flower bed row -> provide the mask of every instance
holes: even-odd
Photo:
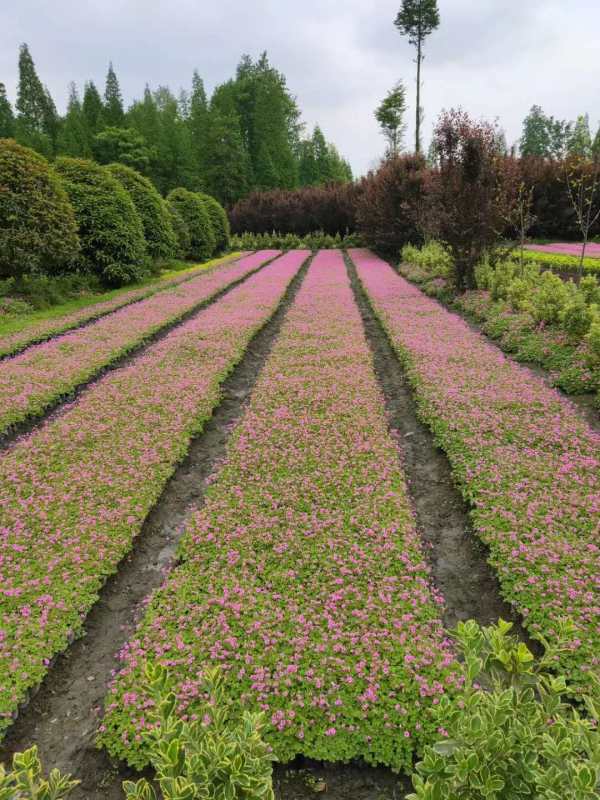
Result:
[[[187,448],[192,434],[200,431],[220,399],[220,384],[243,354],[252,336],[274,313],[286,289],[309,253],[297,250],[278,259],[142,353],[128,366],[107,375],[41,428],[16,442],[0,459],[0,622],[0,731],[10,723],[10,717],[31,687],[38,685],[53,655],[65,648],[82,623],[107,576],[115,571]]]
[[[204,270],[229,262],[233,259],[246,254],[239,253],[212,260],[193,269],[189,269],[169,275],[162,280],[140,288],[118,292],[117,296],[105,301],[88,305],[69,314],[48,318],[30,323],[16,331],[0,336],[0,357],[5,357],[19,352],[30,345],[38,343],[111,313],[125,306],[151,296],[161,291],[188,281]]]
[[[125,307],[86,326],[29,348],[23,353],[0,363],[0,435],[16,423],[40,414],[49,406],[91,378],[97,373],[165,327],[171,325],[231,284],[236,282],[279,254],[277,250],[263,250],[217,269],[203,273],[179,286],[155,294],[149,298]]]
[[[190,518],[180,549],[181,562],[154,596],[134,639],[121,651],[123,666],[107,703],[100,741],[114,754],[140,768],[146,758],[140,734],[144,728],[148,699],[141,690],[144,663],[158,661],[169,668],[184,716],[195,717],[202,671],[211,663],[221,665],[229,692],[252,709],[263,709],[270,724],[269,740],[279,758],[286,761],[299,754],[335,762],[358,757],[399,768],[410,766],[415,749],[432,732],[427,710],[457,681],[453,656],[440,619],[441,598],[433,590],[410,506],[397,447],[387,428],[383,399],[340,252],[320,252],[312,264],[260,376],[246,412],[230,439],[226,460],[208,488],[204,506]]]
[[[504,596],[519,611],[532,637],[554,637],[560,617],[571,620],[574,627],[562,665],[573,681],[587,684],[589,671],[598,671],[600,647],[598,584],[600,569],[600,435],[594,432],[567,399],[506,357],[458,317],[425,296],[369,251],[351,251],[361,282],[408,373],[414,387],[421,416],[432,429],[440,446],[446,451],[463,494],[471,504],[475,529],[490,549],[490,561],[498,575]]]

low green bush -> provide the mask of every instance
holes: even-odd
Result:
[[[292,233],[283,234],[275,232],[258,234],[246,233],[235,235],[231,238],[230,244],[231,250],[246,250],[277,249],[281,250],[304,249],[316,250],[323,249],[343,249],[359,247],[363,244],[361,237],[355,234],[342,236],[340,234],[330,235],[319,230],[304,236],[300,236]]]
[[[86,294],[91,294],[101,291],[100,281],[96,275],[81,272],[54,276],[42,274],[27,274],[4,281],[0,281],[0,297],[6,297],[16,304],[21,301],[26,304],[22,312],[44,309],[63,303]],[[18,313],[16,305],[12,313]]]
[[[0,139],[0,277],[22,276],[27,273],[37,271],[61,272],[72,268],[79,253],[80,247],[74,210],[59,179],[42,156],[10,139]]]
[[[166,203],[150,180],[132,168],[120,163],[109,164],[105,169],[120,183],[130,196],[141,219],[148,255],[155,260],[168,259],[174,257],[177,249],[177,239]]]
[[[18,753],[13,756],[11,769],[6,770],[0,763],[0,799],[5,800],[63,800],[79,782],[61,774],[57,769],[53,769],[48,777],[44,777],[37,749],[35,746],[22,753]]]
[[[472,620],[458,625],[455,635],[462,656],[464,681],[462,692],[453,698],[443,695],[435,714],[441,736],[439,742],[427,747],[413,777],[414,794],[408,795],[408,800],[522,800],[600,800],[600,744],[596,722],[600,717],[600,707],[590,698],[585,699],[587,717],[569,701],[569,689],[565,678],[553,672],[561,644],[544,642],[545,654],[537,662],[525,644],[508,634],[512,625],[501,620],[496,627],[482,628]],[[558,634],[558,641],[568,641],[566,626]]]
[[[558,272],[574,273],[578,273],[580,258],[576,256],[555,253],[541,252],[530,250],[524,250],[523,257],[525,262],[535,264],[540,268],[551,269]],[[596,258],[584,257],[583,272],[589,274],[600,274],[600,259]],[[520,254],[515,251],[512,258],[520,258]]]
[[[452,257],[446,248],[440,243],[436,241],[431,241],[419,248],[409,244],[403,247],[401,254],[401,261],[423,268],[431,278],[441,277],[446,278],[450,277],[452,273]]]
[[[175,715],[177,700],[175,694],[170,691],[167,672],[158,665],[146,669],[147,690],[154,703],[147,711],[154,727],[150,733],[145,733],[150,745],[150,759],[163,800],[193,800],[198,797],[207,800],[275,800],[272,785],[272,763],[274,759],[269,748],[261,737],[264,726],[262,715],[244,711],[242,715],[226,694],[222,677],[217,669],[207,670],[205,677],[205,705],[194,722],[184,722]],[[123,786],[127,800],[157,800],[156,792],[146,779],[135,782],[126,781]]]
[[[560,322],[563,312],[571,297],[570,289],[561,278],[552,272],[546,271],[541,275],[531,299],[531,312],[535,321],[541,323],[556,324]]]
[[[171,191],[167,197],[167,201],[185,223],[189,236],[189,242],[184,257],[193,260],[203,261],[209,259],[213,254],[215,246],[215,239],[209,214],[201,196],[184,188],[178,188]]]
[[[176,257],[182,260],[186,258],[191,246],[191,241],[190,232],[185,220],[173,204],[167,202],[167,207],[171,224],[175,233],[176,239]]]
[[[60,176],[74,209],[78,224],[81,244],[81,255],[78,262],[80,267],[99,276],[103,284],[110,286],[119,286],[139,280],[149,271],[142,222],[133,202],[121,183],[102,167],[89,160],[61,157],[56,160],[55,168]]]

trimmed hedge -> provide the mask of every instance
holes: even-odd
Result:
[[[187,224],[182,216],[173,204],[166,202],[170,220],[176,236],[176,256],[180,259],[185,259],[190,249],[191,243],[190,231]]]
[[[211,221],[207,210],[201,196],[183,188],[176,188],[168,194],[167,199],[169,203],[181,217],[185,223],[189,233],[189,244],[183,257],[202,261],[210,258],[214,252],[215,244]]]
[[[215,239],[215,247],[217,252],[226,251],[229,245],[230,231],[229,219],[225,210],[216,199],[209,195],[205,194],[200,194],[207,209],[211,222]]]
[[[174,257],[177,247],[177,238],[174,230],[166,203],[150,180],[131,167],[118,163],[112,163],[105,168],[113,177],[117,179],[130,196],[142,221],[148,255],[154,259],[167,259]]]
[[[72,266],[80,248],[74,211],[60,181],[42,156],[10,139],[0,139],[0,277],[17,277],[29,272],[43,270],[61,272]]]
[[[56,160],[55,168],[62,178],[64,186],[74,208],[79,227],[82,250],[80,262],[81,268],[97,273],[105,285],[117,286],[133,282],[142,278],[147,269],[146,250],[142,221],[130,196],[118,180],[102,167],[90,160],[61,157]]]

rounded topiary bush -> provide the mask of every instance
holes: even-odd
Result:
[[[178,188],[171,191],[167,197],[169,203],[182,218],[185,223],[189,233],[189,245],[185,255],[186,259],[205,260],[210,258],[215,251],[215,239],[212,228],[212,224],[206,207],[200,195],[189,191],[183,188]]]
[[[120,182],[102,167],[89,160],[61,157],[56,160],[55,168],[60,176],[74,209],[79,226],[79,233],[81,244],[81,267],[96,273],[105,285],[118,286],[141,279],[147,273],[147,255],[142,222],[131,198]]]
[[[190,249],[191,243],[190,233],[187,225],[181,214],[177,210],[173,204],[167,202],[167,207],[171,223],[175,233],[177,243],[175,255],[181,259],[185,259]]]
[[[229,245],[230,233],[230,226],[228,217],[226,211],[216,199],[209,195],[205,194],[199,194],[203,201],[208,212],[211,222],[215,239],[215,251],[223,251],[227,249]]]
[[[134,204],[142,222],[148,255],[154,259],[165,259],[172,258],[177,252],[177,239],[167,205],[150,180],[131,167],[118,163],[112,163],[105,168],[123,187],[128,193]]]
[[[79,252],[79,242],[75,214],[60,181],[42,156],[10,139],[0,139],[0,277],[18,277],[32,271],[62,272],[72,267]]]

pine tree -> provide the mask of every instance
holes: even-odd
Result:
[[[56,117],[56,111],[49,94],[42,84],[37,74],[34,63],[27,45],[23,44],[20,49],[19,58],[19,81],[16,106],[17,111],[16,130],[16,137],[19,142],[34,149],[43,154],[49,156],[53,154],[53,136],[56,132],[54,128],[54,121]]]
[[[72,82],[69,88],[69,97],[67,111],[62,123],[57,144],[57,153],[69,156],[89,158],[91,154],[86,123],[76,84]]]
[[[124,117],[123,103],[118,80],[112,64],[110,61],[107,74],[104,97],[104,121],[109,126],[119,127],[123,125]]]
[[[235,101],[233,82],[217,87],[211,101],[208,114],[206,137],[202,163],[206,191],[215,197],[225,206],[230,206],[248,193],[254,184],[250,159],[245,145]]]
[[[312,139],[306,139],[301,142],[299,146],[299,181],[301,186],[312,186],[319,184],[319,176]]]
[[[409,43],[417,48],[416,107],[416,125],[415,152],[419,153],[421,149],[421,137],[420,133],[423,109],[421,107],[421,69],[424,56],[423,49],[426,38],[440,26],[440,18],[437,0],[402,0],[402,5],[394,23],[401,34],[408,37]]]
[[[0,138],[13,138],[15,131],[15,121],[11,105],[7,97],[5,85],[0,82]]]
[[[195,164],[202,183],[205,181],[204,168],[204,153],[208,132],[208,106],[206,94],[203,82],[198,72],[194,71],[192,79],[192,89],[189,102],[189,114],[187,118],[191,147]]]
[[[93,81],[88,81],[85,86],[82,106],[82,110],[86,128],[87,138],[87,145],[91,152],[92,143],[96,135],[105,127],[104,116],[104,108],[100,94]]]

